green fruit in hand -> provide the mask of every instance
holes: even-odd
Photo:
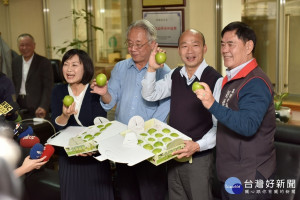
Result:
[[[67,107],[70,107],[68,106],[72,105],[73,101],[74,103],[74,98],[71,96],[70,95],[66,95],[63,100],[63,104]]]
[[[163,146],[163,143],[159,141],[157,142],[155,142],[154,145],[156,147]]]
[[[154,137],[159,138],[163,136],[163,134],[159,133],[158,133],[154,135],[156,136]]]
[[[106,85],[107,79],[106,75],[102,73],[101,73],[97,75],[96,78],[96,82],[98,86],[102,86],[101,87]]]
[[[192,86],[192,90],[195,91],[199,89],[204,89],[204,87],[198,82],[194,82]]]
[[[177,137],[180,136],[176,133],[171,133],[171,136],[173,137]]]
[[[152,153],[157,154],[161,152],[163,150],[159,148],[156,149],[155,148],[152,152]]]
[[[153,146],[150,144],[145,144],[143,147],[144,149],[151,150],[153,149]]]
[[[148,133],[151,134],[157,131],[155,130],[157,129],[152,128],[148,130]]]
[[[165,63],[166,59],[167,59],[166,54],[162,52],[158,52],[157,54],[156,52],[155,59],[157,64],[161,64]]]
[[[171,141],[171,138],[167,137],[163,138],[162,141],[166,143]]]
[[[170,130],[166,128],[165,128],[161,131],[165,133],[170,133]]]

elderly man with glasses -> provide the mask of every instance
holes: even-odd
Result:
[[[111,73],[110,79],[107,85],[103,87],[96,86],[95,80],[91,86],[94,92],[101,95],[100,102],[103,108],[107,111],[112,109],[116,104],[115,119],[127,125],[130,118],[137,115],[141,116],[145,121],[154,118],[166,122],[170,107],[170,102],[169,98],[162,100],[153,102],[149,102],[143,99],[141,92],[142,86],[141,82],[148,68],[148,62],[151,52],[155,46],[157,36],[156,29],[148,20],[139,20],[132,23],[128,28],[126,45],[131,58],[118,62]],[[164,200],[167,193],[167,183],[166,168],[164,164],[157,167],[147,161],[145,161],[129,168],[126,164],[117,164],[117,190],[120,194],[120,198],[123,200],[147,199]],[[158,70],[156,74],[156,80],[162,79],[171,69],[164,63],[164,67]]]

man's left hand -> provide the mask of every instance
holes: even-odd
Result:
[[[156,53],[161,52],[167,53],[164,50],[158,47],[158,43],[156,43],[150,55],[148,63],[148,72],[155,72],[157,69],[162,68],[163,68],[164,64],[158,64],[156,61],[155,57]]]
[[[173,155],[177,155],[177,158],[180,159],[184,157],[188,157],[192,156],[195,152],[200,151],[200,147],[198,143],[190,140],[185,140],[184,142],[185,146],[184,148],[176,151],[171,154]]]
[[[41,107],[38,107],[35,113],[36,117],[41,118],[45,118],[46,116],[46,110]]]

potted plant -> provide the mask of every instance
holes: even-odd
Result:
[[[282,93],[280,94],[275,94],[274,97],[275,115],[277,117],[275,118],[282,122],[287,123],[291,116],[291,109],[288,107],[282,106],[283,100],[285,98],[288,96],[288,93]]]
[[[67,16],[61,19],[61,20],[66,19],[72,17],[75,33],[75,37],[77,36],[77,29],[79,21],[79,20],[83,20],[86,25],[92,27],[95,31],[99,31],[104,32],[103,28],[98,27],[91,23],[91,18],[94,18],[94,15],[90,12],[89,12],[84,9],[78,10],[72,9],[72,11],[71,16]],[[63,55],[66,51],[72,48],[87,50],[88,45],[92,42],[94,41],[92,40],[87,40],[89,39],[81,40],[77,38],[74,38],[70,41],[71,40],[64,41],[62,46],[55,46],[54,45],[53,50],[55,50],[57,54]]]

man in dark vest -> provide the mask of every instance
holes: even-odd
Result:
[[[271,195],[269,192],[261,193],[247,194],[246,190],[250,184],[254,185],[259,179],[263,184],[261,190],[266,189],[266,181],[273,180],[276,164],[276,157],[274,143],[274,136],[276,128],[275,114],[273,102],[273,92],[272,85],[269,79],[258,65],[253,55],[255,49],[256,39],[255,32],[247,25],[241,22],[232,22],[225,27],[222,32],[221,50],[224,60],[224,64],[227,68],[227,75],[223,80],[219,103],[215,101],[209,88],[205,83],[201,83],[206,87],[195,92],[206,108],[216,117],[218,121],[216,150],[217,148],[217,157],[216,161],[218,178],[221,182],[225,183],[222,189],[222,199],[271,199]],[[237,183],[234,190],[232,183]],[[239,179],[240,183],[236,180]]]
[[[183,32],[179,39],[178,46],[179,54],[185,66],[174,69],[165,76],[165,78],[155,82],[156,70],[164,65],[155,63],[155,54],[164,50],[157,47],[157,43],[150,56],[148,70],[142,82],[143,87],[142,92],[144,99],[151,101],[156,101],[167,97],[171,97],[171,101],[169,121],[169,125],[192,138],[190,141],[184,141],[185,145],[184,149],[174,152],[179,159],[192,156],[192,163],[186,162],[179,162],[172,160],[167,163],[169,198],[173,200],[177,200],[199,199],[208,200],[212,199],[211,188],[210,184],[212,177],[211,171],[213,158],[212,150],[215,146],[216,132],[216,121],[208,111],[204,107],[192,90],[192,84],[197,81],[202,81],[207,83],[212,91],[221,91],[215,85],[217,81],[222,82],[221,75],[205,62],[204,55],[207,50],[204,37],[202,33],[193,29]]]

